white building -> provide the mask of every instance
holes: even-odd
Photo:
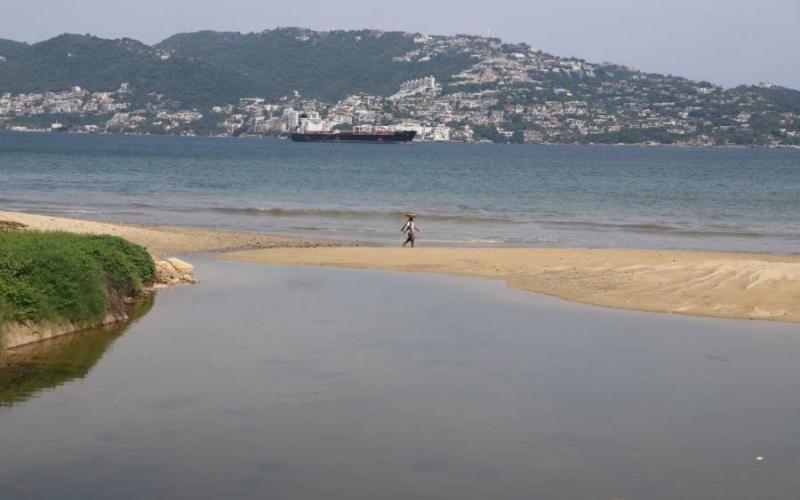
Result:
[[[412,95],[428,92],[434,92],[440,89],[436,83],[435,77],[431,76],[407,81],[401,84],[399,91],[390,97],[392,99],[396,99]]]
[[[300,113],[292,108],[284,108],[282,115],[286,122],[286,126],[287,130],[292,131],[296,129],[300,124]]]
[[[450,128],[446,126],[436,126],[431,128],[430,140],[435,141],[443,141],[445,142],[450,140]]]

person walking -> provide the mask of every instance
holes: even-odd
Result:
[[[408,219],[401,230],[403,232],[407,234],[407,237],[405,241],[402,246],[405,247],[409,242],[412,248],[415,246],[416,233],[420,230],[416,227],[415,220],[416,214],[412,213],[406,213],[407,219]]]

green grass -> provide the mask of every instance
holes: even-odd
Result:
[[[0,327],[4,321],[61,320],[87,322],[101,320],[106,313],[119,307],[123,298],[137,295],[144,284],[151,283],[155,277],[154,263],[144,248],[117,237],[109,236],[81,235],[59,232],[12,231],[0,231]]]

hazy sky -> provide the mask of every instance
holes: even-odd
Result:
[[[582,57],[593,62],[613,61],[646,70],[708,80],[728,86],[765,80],[800,89],[800,0],[485,0],[480,2],[419,0],[279,0],[0,0],[0,37],[34,43],[64,32],[88,33],[115,38],[129,36],[152,44],[176,32],[206,29],[238,31],[257,31],[278,26],[299,26],[317,29],[382,28],[438,34],[468,33],[481,34],[490,29],[492,34],[513,42],[524,42],[557,55]]]

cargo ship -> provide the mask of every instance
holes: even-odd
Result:
[[[415,137],[417,132],[413,130],[407,130],[403,131],[340,131],[316,132],[303,132],[297,131],[290,134],[292,141],[299,142],[349,142],[372,143],[410,143]]]

